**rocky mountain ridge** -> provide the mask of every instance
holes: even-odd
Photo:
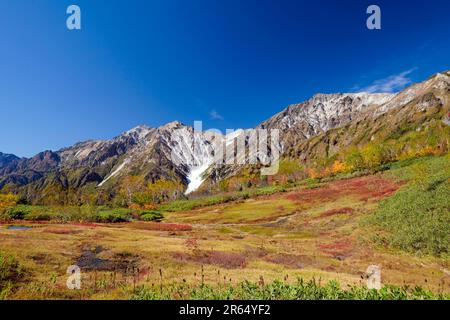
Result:
[[[154,129],[143,125],[134,128],[110,140],[94,140],[82,142],[55,152],[46,150],[31,158],[21,158],[11,155],[0,153],[0,189],[6,185],[18,190],[30,189],[37,192],[50,184],[55,184],[62,188],[81,188],[89,184],[99,189],[113,189],[121,177],[128,175],[143,175],[147,181],[154,181],[162,178],[177,181],[185,185],[188,192],[196,191],[208,174],[216,181],[236,173],[236,168],[212,168],[214,159],[212,142],[206,132],[196,132],[194,128],[176,121]],[[446,71],[435,75],[422,83],[415,84],[396,94],[378,93],[317,94],[304,102],[292,105],[259,125],[258,129],[280,129],[280,149],[283,155],[296,155],[306,160],[307,152],[292,151],[299,146],[311,149],[308,143],[319,137],[325,137],[334,130],[358,123],[365,119],[380,119],[385,114],[391,114],[393,118],[397,109],[401,113],[411,102],[415,101],[415,112],[436,106],[436,104],[448,105],[450,88],[450,72]],[[243,132],[214,138],[227,145]]]

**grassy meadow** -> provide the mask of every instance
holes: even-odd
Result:
[[[149,211],[100,207],[44,207],[17,205],[3,212],[7,217],[0,227],[0,298],[7,299],[450,299],[450,155],[438,157],[425,157],[406,160],[385,165],[376,172],[368,175],[342,174],[330,179],[311,180],[283,186],[273,186],[225,195],[175,201]],[[381,266],[383,288],[379,291],[366,289],[366,270],[369,265]],[[67,290],[67,267],[78,264],[82,271],[81,290]],[[11,226],[29,226],[24,230],[10,229]]]

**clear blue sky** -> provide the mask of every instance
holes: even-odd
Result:
[[[328,1],[272,0],[70,0],[0,0],[0,151],[29,157],[45,149],[55,150],[82,140],[110,138],[139,124],[158,126],[176,119],[190,125],[195,120],[204,120],[205,127],[224,128],[253,127],[291,103],[301,102],[317,92],[380,91],[395,91],[412,81],[419,81],[436,72],[450,68],[450,2],[446,0],[408,1],[350,0]],[[382,9],[382,31],[369,31],[366,27],[366,7],[374,2]],[[68,31],[66,27],[66,8],[71,4],[78,4],[82,11],[82,31]]]

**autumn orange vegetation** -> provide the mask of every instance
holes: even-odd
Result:
[[[6,193],[8,194],[0,194],[0,211],[8,207],[10,207],[16,205],[18,201],[18,196],[15,195],[11,193]]]

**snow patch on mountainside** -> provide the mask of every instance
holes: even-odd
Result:
[[[205,179],[203,177],[204,174],[210,166],[211,164],[212,163],[208,162],[196,168],[192,168],[190,172],[187,177],[187,178],[189,182],[187,189],[185,193],[187,195],[199,189]]]
[[[185,194],[191,193],[195,191],[200,187],[204,180],[203,175],[213,161],[213,146],[203,132],[195,132],[192,128],[178,125],[175,130],[171,130],[169,134],[163,136],[164,144],[170,148],[170,157],[173,164],[182,171],[189,182]]]
[[[205,179],[203,176],[210,167],[214,162],[213,148],[211,144],[205,141],[203,135],[195,134],[194,152],[190,155],[194,160],[190,166],[189,165],[190,170],[187,176],[189,183],[187,189],[185,193],[187,195],[199,189]],[[242,129],[239,129],[228,133],[225,138],[225,143],[227,147],[232,145],[236,139],[246,132]],[[221,135],[218,139],[224,139]]]
[[[125,166],[126,165],[127,165],[129,161],[127,160],[126,160],[118,167],[105,179],[97,186],[99,187],[103,186],[105,183],[113,177],[117,175]]]

